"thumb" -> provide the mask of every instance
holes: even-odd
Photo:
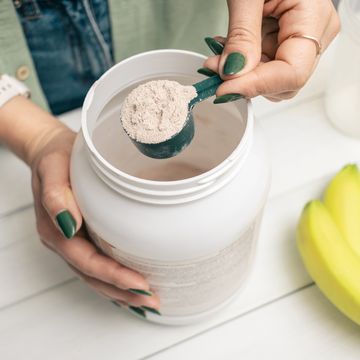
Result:
[[[239,73],[243,74],[252,70],[258,65],[261,57],[261,32],[263,8],[264,0],[228,0],[229,20],[228,34],[225,46],[219,62],[219,72],[224,79],[237,77]]]
[[[69,183],[69,156],[65,153],[54,153],[44,158],[38,167],[38,173],[40,181],[41,191],[41,202],[57,228],[61,231],[64,236],[69,239],[81,228],[82,218],[80,211],[77,205]]]

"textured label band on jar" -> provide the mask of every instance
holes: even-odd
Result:
[[[254,247],[258,220],[255,222],[239,238],[228,246],[217,252],[205,257],[194,258],[188,261],[174,262],[166,262],[134,256],[114,247],[99,236],[87,226],[90,236],[102,251],[116,260],[123,265],[141,273],[150,284],[152,290],[160,297],[161,305],[161,314],[169,316],[185,316],[194,315],[209,310],[225,301],[238,290],[244,280]]]

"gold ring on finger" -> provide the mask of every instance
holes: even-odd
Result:
[[[302,38],[310,40],[316,45],[317,53],[317,55],[320,55],[322,52],[322,44],[320,40],[319,40],[315,37],[309,35],[297,34],[292,34],[294,35],[290,35],[286,40],[292,38]]]

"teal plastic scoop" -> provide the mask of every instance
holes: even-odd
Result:
[[[214,95],[218,87],[223,81],[217,74],[193,85],[197,92],[197,97],[192,100],[189,104],[189,111],[186,120],[182,129],[168,140],[158,143],[143,143],[130,138],[139,151],[145,155],[152,158],[161,159],[169,158],[175,156],[185,149],[192,141],[194,134],[194,121],[192,111],[196,104]]]

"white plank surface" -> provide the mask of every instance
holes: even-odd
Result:
[[[0,144],[0,162],[1,166],[0,177],[0,217],[5,215],[13,211],[18,208],[32,203],[32,196],[30,186],[30,171],[27,166]],[[1,231],[0,233],[0,239],[1,237]]]
[[[0,309],[14,303],[38,293],[74,277],[74,275],[61,259],[41,244],[36,231],[35,218],[32,207],[0,220],[0,230],[4,241],[1,241],[0,252]]]
[[[269,147],[270,155],[272,162],[272,181],[271,196],[275,196],[289,191],[320,177],[338,170],[346,163],[360,161],[360,140],[347,137],[336,130],[330,123],[324,114],[322,98],[318,98],[285,110],[276,115],[261,117],[259,120],[265,132]]]
[[[302,360],[306,359],[351,360],[360,359],[360,327],[350,321],[334,308],[320,292],[315,285],[298,292],[290,295],[273,303],[234,319],[226,324],[203,333],[187,341],[174,346],[155,355],[146,357],[146,359],[161,360],[172,360],[195,359],[199,360],[240,359],[252,360],[267,359],[281,359]]]
[[[35,217],[32,205],[30,205],[22,209],[17,209],[13,214],[9,214],[6,216],[0,217],[0,251],[5,248],[19,241],[22,241],[29,237],[30,233],[35,233],[30,229],[35,229]]]

